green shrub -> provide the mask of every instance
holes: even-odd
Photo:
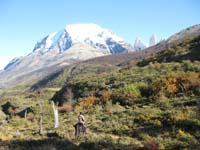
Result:
[[[140,90],[139,90],[138,86],[137,86],[133,84],[129,84],[129,85],[120,88],[115,91],[114,92],[112,96],[113,98],[113,102],[115,103],[119,102],[122,105],[133,105],[133,104],[138,102],[140,100],[141,96]]]

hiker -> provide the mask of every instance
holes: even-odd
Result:
[[[85,117],[84,117],[82,112],[81,111],[78,117],[78,123],[81,123],[82,124],[84,128],[86,128],[85,123]]]
[[[86,132],[85,119],[85,117],[84,117],[82,112],[80,112],[80,114],[78,116],[78,124],[77,122],[74,126],[75,130],[75,139],[79,139],[80,137],[81,131],[83,134],[83,136]]]

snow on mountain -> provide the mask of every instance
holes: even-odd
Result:
[[[71,37],[69,35],[65,30],[60,30],[62,31],[52,33],[47,36],[36,44],[34,50],[33,48],[33,52],[39,52],[43,54],[48,52],[55,48],[58,49],[58,53],[64,51],[66,49],[67,49],[72,46]]]
[[[134,50],[136,50],[136,51],[145,49],[147,46],[142,42],[140,38],[137,37],[135,40],[134,45]]]
[[[141,42],[143,41],[138,37],[135,39],[134,46],[134,50],[139,51],[137,50],[142,50],[149,47],[153,46],[158,43],[157,40],[157,39],[155,34],[154,34],[150,37],[149,41],[149,45],[144,43],[145,42]]]
[[[73,25],[67,25],[65,29],[71,35],[73,43],[79,43],[77,42],[85,43],[85,42],[90,45],[92,43],[89,41],[93,41],[93,43],[100,43],[105,45],[106,47],[106,39],[107,41],[110,37],[111,38],[116,42],[124,42],[124,40],[116,35],[111,31],[110,30],[101,28],[99,25],[93,24],[77,24]],[[107,46],[106,48],[108,48]]]
[[[8,70],[13,68],[12,67],[16,66],[20,61],[22,58],[23,57],[15,57],[17,58],[13,58],[4,68],[4,70]]]
[[[43,54],[52,50],[57,49],[58,53],[62,52],[68,49],[72,46],[77,43],[87,44],[95,48],[103,50],[109,53],[109,54],[116,53],[125,53],[131,51],[133,48],[124,40],[120,37],[115,34],[111,31],[103,28],[98,25],[94,24],[75,24],[71,25],[67,25],[64,29],[59,32],[57,32],[50,34],[43,39],[39,42],[36,45],[33,51],[36,52],[40,52]]]
[[[149,43],[149,47],[155,45],[157,43],[157,39],[155,34],[153,34],[150,38]]]

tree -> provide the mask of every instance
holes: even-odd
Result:
[[[54,102],[52,100],[52,104],[54,115],[54,128],[58,128],[59,126],[58,112],[58,110],[59,109],[55,108]]]

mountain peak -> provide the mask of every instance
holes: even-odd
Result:
[[[150,38],[149,43],[149,47],[150,47],[156,44],[157,43],[157,39],[155,34],[153,34]]]
[[[43,39],[37,43],[33,51],[35,52],[39,52],[43,54],[52,50],[58,53],[62,52],[68,49],[72,46],[77,43],[86,44],[95,48],[105,51],[110,54],[113,53],[124,53],[129,51],[133,48],[127,42],[120,37],[113,33],[111,30],[105,29],[98,25],[96,24],[91,23],[87,24],[75,24],[67,25],[64,29],[59,32],[55,32],[50,34]]]
[[[146,48],[146,46],[141,40],[139,37],[136,37],[134,44],[134,50],[137,50],[135,51],[141,50]]]
[[[66,32],[67,32],[71,35],[73,43],[74,42],[81,42],[83,43],[89,40],[91,40],[96,43],[102,42],[100,43],[105,43],[107,39],[111,38],[115,41],[118,42],[123,41],[125,40],[115,34],[110,30],[103,28],[102,27],[98,25],[93,23],[88,23],[90,24],[75,24],[67,25],[65,28]]]

